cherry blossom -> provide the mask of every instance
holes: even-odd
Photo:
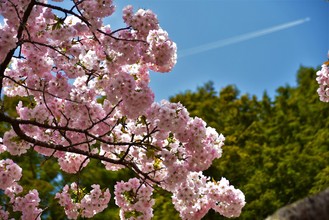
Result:
[[[319,85],[319,87],[317,91],[319,95],[321,101],[325,102],[329,102],[329,69],[328,65],[324,64],[323,63],[321,70],[320,70],[315,74],[317,74],[317,78],[316,79]]]
[[[118,182],[115,186],[115,200],[117,205],[121,208],[120,215],[121,219],[151,219],[153,215],[152,207],[155,202],[154,199],[151,199],[153,188],[140,182],[138,178],[134,178],[126,182],[122,182],[124,181]]]
[[[99,185],[95,184],[91,186],[93,188],[88,195],[83,193],[85,192],[81,192],[76,183],[72,183],[70,186],[66,185],[61,193],[57,193],[55,197],[57,199],[59,199],[59,204],[64,207],[66,215],[70,219],[77,219],[80,212],[82,217],[91,218],[96,214],[103,211],[106,207],[111,197],[111,195],[108,189],[104,191],[101,190]],[[77,200],[79,202],[73,202]]]
[[[0,160],[0,174],[1,178],[0,183],[0,189],[4,190],[12,185],[21,178],[22,174],[22,169],[15,163],[10,159],[6,159],[4,160]]]
[[[0,219],[8,219],[9,217],[9,212],[2,209],[2,206],[0,206]]]
[[[221,158],[225,137],[199,118],[190,116],[187,110],[182,104],[165,101],[158,103],[154,101],[154,94],[150,87],[150,70],[158,72],[169,72],[177,62],[177,46],[170,38],[168,33],[162,29],[155,13],[150,10],[139,9],[135,12],[131,5],[123,8],[123,17],[126,27],[115,30],[108,24],[104,24],[104,20],[115,12],[115,7],[112,0],[98,1],[99,0],[71,1],[71,7],[63,8],[45,0],[0,0],[0,15],[5,19],[0,28],[0,91],[1,103],[4,95],[11,97],[17,96],[30,100],[28,104],[20,101],[16,107],[18,117],[12,117],[0,110],[0,119],[10,125],[10,129],[0,138],[0,152],[23,157],[28,151],[34,151],[46,158],[55,158],[63,172],[70,174],[78,174],[88,166],[90,160],[99,160],[104,169],[114,171],[124,168],[129,169],[135,174],[135,178],[117,182],[114,188],[115,202],[120,208],[120,219],[152,219],[155,200],[152,196],[154,187],[159,187],[172,193],[172,201],[182,219],[200,219],[211,209],[227,217],[238,217],[245,203],[243,193],[234,187],[224,178],[217,182],[203,175],[202,171],[209,169],[214,159]],[[109,189],[103,189],[96,183],[90,186],[81,186],[79,180],[67,184],[62,189],[57,191],[55,197],[69,219],[90,218],[106,209],[111,198]],[[33,189],[25,194],[20,182],[23,170],[11,159],[0,160],[0,188],[8,198],[8,203],[14,212],[21,212],[21,219],[40,219],[46,207],[42,207],[37,189]],[[326,99],[328,69],[323,68],[318,74],[322,100]],[[0,210],[0,218],[6,219],[10,218],[11,213],[2,206]]]
[[[41,214],[43,210],[39,208],[38,207],[40,201],[39,196],[37,190],[31,190],[30,192],[23,197],[16,197],[13,206],[13,210],[22,212],[22,217],[21,215],[22,220],[28,220],[33,219],[40,220],[41,218]]]

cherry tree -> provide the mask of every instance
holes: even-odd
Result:
[[[131,5],[123,8],[123,20],[127,26],[123,28],[114,30],[110,26],[103,23],[104,18],[112,15],[115,10],[112,0],[73,0],[70,7],[62,7],[44,0],[0,0],[0,12],[5,21],[0,27],[0,83],[1,103],[0,120],[9,124],[11,129],[0,138],[0,153],[6,152],[22,157],[29,151],[35,151],[46,158],[56,158],[61,170],[71,175],[81,172],[92,159],[102,161],[105,170],[114,171],[127,168],[135,173],[135,177],[127,181],[117,182],[114,188],[114,201],[120,208],[120,219],[152,219],[152,206],[155,202],[152,189],[156,186],[172,193],[172,201],[182,219],[201,219],[211,208],[225,217],[237,217],[245,204],[243,192],[233,187],[225,177],[218,181],[208,178],[201,172],[210,167],[214,159],[221,157],[224,137],[206,124],[202,119],[190,117],[185,107],[178,103],[154,102],[154,95],[149,86],[149,70],[160,72],[169,72],[176,63],[176,45],[159,25],[157,17],[152,11],[139,9],[135,13]],[[9,219],[11,214],[6,208],[11,204],[13,212],[20,212],[22,219],[40,219],[45,207],[39,206],[40,200],[37,188],[24,194],[20,181],[23,170],[11,159],[0,160],[0,189],[9,199],[9,204],[0,206],[0,219]],[[64,209],[68,219],[89,218],[106,209],[112,195],[109,189],[101,189],[97,183],[91,186],[91,192],[83,192],[76,181],[66,184],[54,197]],[[21,102],[15,107],[19,116],[15,118],[9,116],[3,109],[3,95],[10,96],[28,97],[33,105],[26,106]],[[73,198],[77,192],[81,195],[77,198]]]

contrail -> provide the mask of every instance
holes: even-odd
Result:
[[[262,36],[275,32],[290,28],[304,23],[310,21],[310,17],[306,17],[306,18],[286,23],[268,28],[257,31],[244,34],[222,40],[217,41],[199,46],[188,49],[182,50],[178,55],[179,59],[180,58],[200,53],[218,48],[241,42]]]

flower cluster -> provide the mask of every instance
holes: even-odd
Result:
[[[237,217],[240,215],[242,207],[245,205],[245,197],[243,193],[238,189],[236,189],[231,185],[229,185],[229,181],[227,179],[223,178],[218,182],[208,182],[207,185],[208,197],[210,201],[211,205],[212,208],[224,216],[231,218],[232,217]]]
[[[41,214],[43,210],[39,208],[38,207],[40,201],[38,191],[36,190],[31,190],[30,192],[23,197],[16,197],[15,200],[13,207],[13,210],[22,212],[22,217],[21,215],[22,220],[39,219],[37,220],[41,219]]]
[[[133,8],[132,6],[128,6],[124,8],[123,13],[123,19],[127,25],[131,26],[134,30],[136,30],[141,37],[146,38],[151,30],[155,30],[159,29],[158,20],[156,15],[150,10],[146,10],[140,9],[134,14],[133,13]]]
[[[82,168],[86,167],[89,161],[89,159],[85,156],[77,154],[66,152],[63,156],[58,158],[58,162],[62,170],[68,173],[76,173],[82,169]]]
[[[16,47],[16,44],[17,40],[15,31],[12,29],[6,24],[2,27],[0,23],[0,43],[1,47],[0,54],[0,63],[2,63],[5,58],[6,54],[11,50]]]
[[[10,203],[14,203],[15,201],[16,196],[23,191],[23,187],[16,182],[14,182],[14,183],[5,189],[5,195],[7,195],[10,199]]]
[[[22,169],[15,163],[10,159],[6,159],[4,160],[0,160],[0,174],[1,178],[0,183],[0,189],[4,190],[8,187],[12,185],[12,184],[20,179],[22,175]]]
[[[147,42],[148,42],[150,46],[149,47],[148,56],[146,56],[146,60],[148,61],[149,60],[151,64],[150,67],[153,70],[159,72],[167,72],[171,70],[176,63],[177,56],[176,54],[177,48],[175,43],[169,40],[167,32],[161,29],[157,30],[154,30],[150,31],[148,36],[147,37]]]
[[[158,128],[160,130],[159,135],[164,136],[161,138],[166,138],[170,132],[172,132],[182,136],[185,136],[182,133],[186,130],[186,126],[190,118],[188,113],[186,109],[182,104],[178,103],[170,103],[164,99],[160,104],[158,103],[153,103],[147,114],[148,119],[153,122],[153,126]]]
[[[99,185],[95,184],[91,186],[93,188],[88,195],[83,193],[78,187],[76,183],[72,183],[70,186],[66,185],[61,193],[57,193],[55,197],[57,199],[59,199],[59,203],[65,210],[66,215],[70,219],[77,219],[80,213],[81,217],[91,218],[98,213],[101,212],[106,208],[111,197],[111,195],[108,189],[104,191],[101,190]],[[79,202],[73,202],[77,200]],[[73,199],[71,193],[74,197]]]
[[[232,186],[230,186],[228,181],[223,177],[219,182],[212,182],[201,173],[193,172],[188,175],[186,180],[181,183],[175,190],[173,196],[173,202],[176,208],[180,213],[181,218],[186,220],[191,219],[201,219],[211,208],[218,212],[224,216],[229,217],[238,217],[240,214],[242,209],[245,204],[245,199],[243,194],[240,190],[236,189]]]
[[[144,220],[151,219],[153,215],[153,211],[152,207],[154,203],[154,199],[151,199],[153,188],[145,184],[140,182],[138,178],[133,178],[126,182],[122,182],[124,181],[118,182],[115,186],[115,199],[116,203],[120,208],[120,215],[121,219],[129,219]]]
[[[0,154],[6,151],[7,150],[6,146],[2,144],[3,140],[4,139],[0,138]]]
[[[5,147],[6,145],[6,149],[10,154],[15,155],[20,155],[26,153],[27,151],[31,146],[31,145],[32,144],[28,143],[17,136],[15,132],[12,130],[10,131],[5,133],[3,140],[3,143]]]
[[[22,186],[21,186],[16,182],[21,179],[22,175],[22,169],[15,163],[9,159],[4,160],[0,160],[0,174],[1,178],[0,183],[0,189],[4,191],[5,195],[7,195],[10,199],[9,203],[13,206],[13,211],[20,212],[22,213],[21,218],[24,220],[29,220],[31,219],[40,220],[41,218],[42,209],[38,208],[40,200],[39,198],[38,191],[34,189],[30,191],[24,197],[18,196],[23,190]],[[4,210],[0,207],[0,218],[5,220],[9,218],[9,212]]]
[[[19,16],[22,16],[24,12],[24,11],[29,3],[29,1],[26,1],[15,0],[11,1],[5,1],[1,2],[0,8],[0,12],[2,16],[10,21],[10,19],[15,19],[16,21],[20,21],[19,20],[17,16],[17,12],[15,12],[15,7],[16,7],[17,10],[19,14]]]
[[[317,78],[316,79],[319,85],[319,87],[317,91],[319,95],[321,101],[325,102],[329,102],[329,69],[328,65],[324,64],[323,63],[321,70],[320,70],[315,74],[317,74]]]
[[[112,0],[95,1],[93,0],[86,0],[82,2],[77,1],[75,2],[79,2],[78,6],[79,8],[83,13],[84,17],[90,21],[90,19],[93,19],[94,22],[95,18],[103,18],[112,15],[115,9],[114,5],[112,4]],[[93,25],[95,25],[95,24],[96,23],[92,22]],[[94,26],[92,27],[95,28]]]
[[[0,219],[8,219],[9,217],[9,212],[2,209],[2,206],[0,206]]]

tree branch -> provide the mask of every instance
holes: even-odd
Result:
[[[104,155],[95,154],[89,151],[85,151],[74,147],[83,144],[89,142],[89,143],[95,140],[111,145],[117,145],[126,146],[124,145],[133,146],[143,146],[145,143],[137,142],[109,142],[99,138],[95,136],[84,130],[77,129],[71,128],[66,127],[54,126],[49,125],[27,120],[13,119],[0,112],[0,120],[11,124],[13,129],[18,136],[23,140],[38,146],[59,151],[69,152],[87,156],[87,157],[115,164],[122,165],[128,168],[133,170],[136,174],[153,182],[159,185],[159,182],[150,177],[147,173],[142,172],[134,162],[125,160],[125,157],[117,160],[109,158]],[[93,138],[93,140],[70,145],[67,146],[48,142],[44,142],[33,138],[25,134],[20,127],[20,124],[29,124],[37,126],[43,128],[47,128],[57,130],[63,129],[77,132],[86,134],[88,136]]]

